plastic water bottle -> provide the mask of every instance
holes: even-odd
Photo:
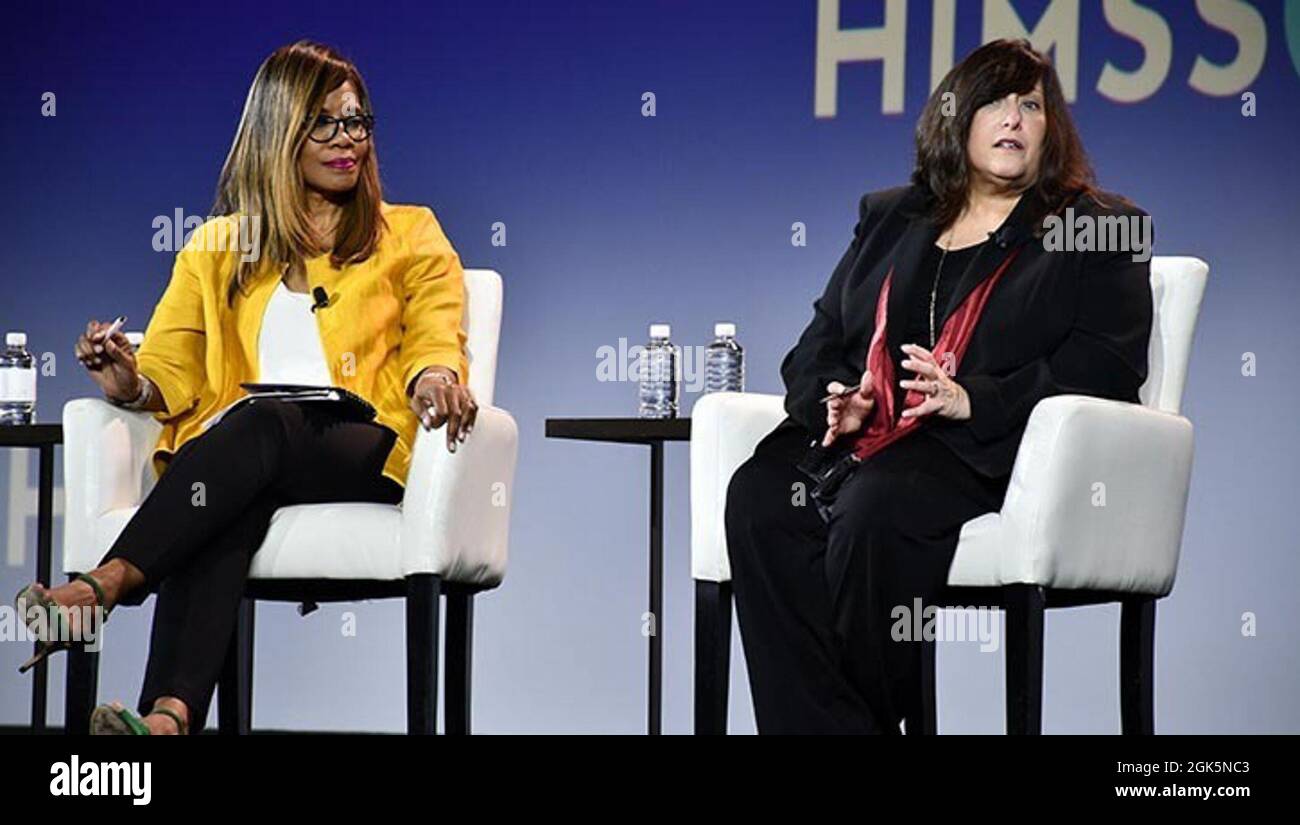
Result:
[[[641,354],[639,374],[639,418],[673,418],[677,416],[678,406],[678,353],[670,341],[671,330],[669,324],[652,324],[649,329],[650,341]]]
[[[736,326],[732,323],[716,323],[714,333],[716,339],[706,348],[705,359],[705,393],[725,391],[744,392],[744,378],[743,349],[736,340]]]
[[[27,334],[20,332],[8,332],[5,338],[5,347],[0,353],[0,425],[18,425],[34,423],[36,401],[36,370],[34,357],[26,350]]]

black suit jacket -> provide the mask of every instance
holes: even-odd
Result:
[[[1045,209],[1033,190],[1024,195],[1004,224],[964,272],[941,318],[946,319],[953,309],[1015,249],[1020,251],[990,295],[954,378],[970,395],[971,417],[961,422],[928,414],[921,424],[979,473],[994,478],[1009,475],[1030,413],[1037,401],[1055,394],[1076,393],[1134,402],[1147,375],[1147,354],[1153,314],[1148,262],[1133,261],[1134,251],[1047,251],[1041,236]],[[906,308],[932,287],[933,273],[916,271],[928,245],[935,243],[941,230],[929,216],[930,199],[924,189],[913,185],[863,195],[853,240],[814,306],[814,317],[780,367],[786,387],[785,408],[789,416],[769,437],[800,435],[806,444],[820,440],[825,433],[825,407],[819,402],[830,380],[852,385],[861,378],[875,325],[875,305],[886,274],[895,268],[887,310],[887,346],[893,355],[903,343]],[[1075,216],[1146,216],[1144,212],[1118,197],[1100,193],[1105,206],[1086,194],[1071,201]],[[854,439],[843,435],[835,446],[846,450]],[[895,385],[895,396],[900,407],[906,391]],[[895,381],[916,377],[906,370]]]

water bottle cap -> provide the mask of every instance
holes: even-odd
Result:
[[[714,332],[716,337],[735,337],[736,333],[736,326],[734,323],[720,322],[715,324]]]
[[[5,341],[6,345],[16,347],[25,347],[28,338],[24,332],[10,332],[6,334]]]
[[[655,324],[651,324],[649,328],[649,334],[651,338],[669,338],[671,333],[671,328],[669,324],[664,324],[659,323]]]

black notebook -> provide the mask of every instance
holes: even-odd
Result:
[[[335,386],[251,383],[241,383],[241,387],[249,393],[216,413],[205,421],[202,426],[205,430],[216,424],[232,411],[246,405],[265,399],[273,399],[312,404],[330,405],[330,412],[336,415],[340,420],[364,422],[373,420],[377,414],[375,408],[360,396],[344,388]]]

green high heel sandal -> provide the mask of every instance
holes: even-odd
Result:
[[[119,702],[114,702],[96,707],[91,716],[90,725],[90,735],[152,735],[143,719]],[[175,721],[180,735],[187,734],[188,727],[179,714],[167,708],[155,707],[152,712],[170,717]]]
[[[86,640],[74,640],[68,610],[80,608],[63,608],[46,592],[38,592],[34,583],[19,590],[14,603],[18,614],[32,634],[37,637],[37,650],[32,656],[19,666],[19,672],[24,673],[54,653],[68,649]],[[106,603],[105,594],[100,584],[90,575],[82,573],[77,575],[74,580],[85,582],[90,585],[96,595],[96,607]],[[29,610],[38,609],[40,614],[29,619]],[[107,620],[111,608],[103,612],[103,621]],[[51,631],[53,638],[41,639]]]

